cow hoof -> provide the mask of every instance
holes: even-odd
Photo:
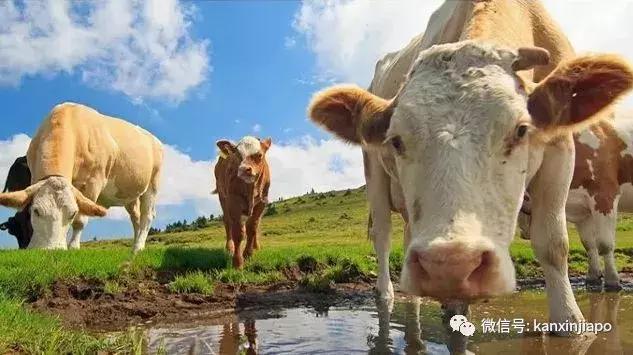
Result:
[[[604,286],[604,290],[608,292],[617,292],[622,290],[623,288],[619,282],[615,283],[610,283],[606,282]]]
[[[68,247],[69,250],[78,250],[80,249],[80,245],[78,244],[70,244]]]
[[[253,251],[251,250],[245,249],[243,253],[243,258],[246,260],[250,259],[252,257],[253,253]]]

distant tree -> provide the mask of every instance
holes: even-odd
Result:
[[[160,232],[162,231],[158,228],[150,227],[148,234],[149,235],[154,235],[162,233]]]
[[[313,187],[310,191],[310,194],[315,194],[315,191]]]

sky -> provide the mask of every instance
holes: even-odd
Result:
[[[443,2],[439,0],[366,1],[362,0],[321,1],[191,1],[163,0],[143,1],[113,0],[74,2],[61,0],[29,1],[0,1],[0,136],[0,184],[3,185],[8,169],[16,157],[25,154],[30,138],[49,111],[58,103],[69,101],[85,104],[105,114],[122,118],[145,128],[157,136],[165,144],[164,170],[155,226],[161,228],[174,221],[221,213],[217,197],[210,194],[214,187],[212,168],[217,156],[215,141],[226,138],[236,141],[245,135],[273,138],[273,146],[267,155],[272,171],[272,199],[302,194],[312,189],[323,191],[361,186],[364,182],[360,150],[337,141],[308,122],[305,112],[312,93],[334,83],[348,82],[366,86],[371,80],[376,61],[388,52],[400,49],[414,36],[424,31],[429,15]],[[633,15],[633,1],[612,0],[607,7],[599,0],[545,0],[545,5],[579,52],[616,52],[633,61],[633,34],[629,23]],[[113,207],[105,219],[92,219],[84,233],[84,240],[131,236],[131,226],[123,209]],[[15,240],[0,231],[0,247],[16,247]],[[0,222],[14,213],[10,209],[0,208]],[[630,98],[623,104],[633,106]]]

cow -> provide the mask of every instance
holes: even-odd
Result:
[[[14,216],[9,218],[7,222],[0,224],[0,230],[6,231],[10,234],[16,237],[19,249],[25,249],[31,240],[32,230],[30,223],[30,215],[27,209],[17,212]],[[10,192],[19,191],[27,188],[31,182],[31,177],[30,170],[27,163],[26,156],[23,156],[16,159],[10,168],[8,173],[3,192]]]
[[[104,217],[109,207],[124,206],[130,215],[134,230],[133,252],[137,253],[144,248],[150,225],[155,216],[155,204],[158,191],[163,155],[162,142],[145,130],[118,118],[110,117],[84,105],[73,103],[63,103],[54,107],[43,121],[28,147],[27,160],[32,174],[31,185],[23,191],[0,193],[0,205],[18,209],[28,206],[33,233],[29,248],[58,249],[79,248],[82,230],[90,217]],[[67,246],[66,235],[71,225],[73,229],[71,239]]]
[[[620,290],[621,286],[614,257],[617,211],[633,213],[633,114],[619,110],[616,114],[617,120],[602,121],[573,136],[576,151],[574,172],[566,205],[566,219],[575,225],[581,240],[588,254],[589,265],[585,284],[591,288],[602,287],[601,255],[604,261],[604,288],[608,290]],[[519,225],[523,239],[528,239],[531,210],[529,195],[525,199],[519,218]]]
[[[368,90],[352,85],[336,85],[316,93],[308,107],[308,115],[313,122],[343,140],[362,147],[371,219],[370,235],[374,243],[379,272],[376,288],[382,298],[393,298],[393,287],[389,274],[391,211],[400,212],[405,222],[404,260],[400,279],[401,291],[418,296],[429,296],[447,303],[456,300],[463,303],[508,293],[514,290],[516,281],[509,249],[524,191],[528,190],[532,198],[531,243],[545,276],[550,321],[555,322],[581,322],[584,318],[574,298],[567,270],[568,241],[564,207],[573,170],[574,152],[572,133],[605,118],[613,103],[633,87],[633,70],[620,56],[605,54],[576,56],[570,43],[539,1],[507,0],[471,0],[467,1],[446,1],[431,17],[423,35],[417,37],[402,50],[388,55],[379,62]]]
[[[245,136],[236,145],[228,140],[218,140],[217,144],[220,154],[214,168],[216,183],[216,188],[213,193],[218,194],[223,214],[223,218],[226,234],[226,249],[233,257],[233,266],[238,269],[243,267],[244,259],[250,258],[255,250],[260,249],[259,238],[259,227],[261,219],[268,201],[268,195],[271,181],[270,176],[270,170],[266,158],[266,154],[272,144],[272,140],[268,138],[263,140],[250,136]],[[240,251],[240,246],[245,234],[247,239],[243,254]]]

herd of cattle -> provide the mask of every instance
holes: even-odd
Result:
[[[370,231],[380,268],[376,289],[383,298],[394,298],[389,272],[391,212],[400,213],[405,222],[405,258],[401,278],[401,290],[419,296],[429,296],[442,300],[489,297],[513,291],[516,281],[509,249],[519,218],[524,237],[530,239],[545,276],[551,321],[576,322],[583,319],[572,292],[567,270],[568,240],[565,217],[576,225],[590,258],[588,283],[602,282],[599,257],[605,257],[604,281],[607,288],[620,287],[614,259],[616,211],[633,211],[633,121],[612,105],[633,87],[633,70],[619,55],[576,55],[569,41],[539,1],[474,0],[445,2],[431,17],[426,30],[398,52],[390,53],[378,62],[369,90],[351,85],[333,86],[315,95],[307,111],[312,121],[336,136],[362,148],[370,214]],[[31,142],[26,158],[19,158],[11,169],[0,204],[21,211],[0,227],[17,236],[20,247],[66,248],[66,234],[72,225],[70,248],[78,248],[82,230],[89,216],[105,216],[107,207],[125,206],[134,227],[134,253],[143,249],[154,214],[163,157],[161,142],[145,130],[82,105],[66,103],[54,107]],[[269,197],[270,171],[265,157],[272,141],[246,136],[237,145],[225,139],[217,142],[221,154],[215,167],[216,189],[223,212],[228,248],[238,269],[259,245],[259,224]],[[243,254],[239,245],[247,236]]]

